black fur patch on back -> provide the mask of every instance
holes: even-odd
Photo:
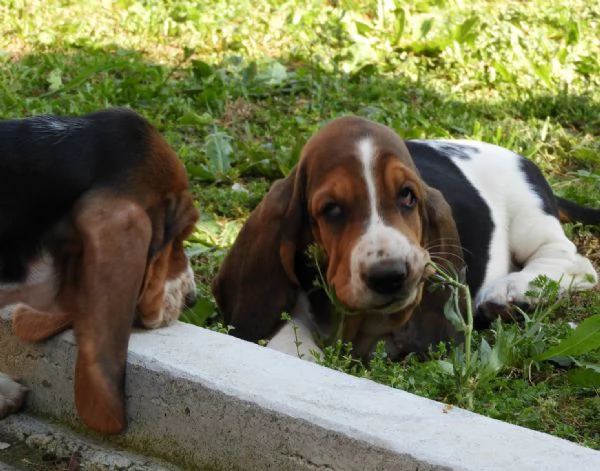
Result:
[[[439,190],[444,196],[451,208],[463,249],[465,261],[468,267],[467,274],[467,281],[472,293],[476,293],[483,281],[489,257],[489,247],[494,226],[490,209],[477,190],[452,161],[451,157],[469,158],[468,153],[464,150],[456,154],[459,145],[446,146],[430,145],[422,141],[405,141],[407,147],[424,181],[430,186]]]
[[[67,215],[79,197],[85,192],[97,186],[111,185],[116,188],[124,181],[131,170],[143,161],[148,149],[149,123],[132,111],[123,109],[113,109],[94,113],[81,117],[65,117],[41,116],[17,120],[0,121],[0,282],[20,282],[25,278],[28,263],[36,256],[42,241],[57,222]]]

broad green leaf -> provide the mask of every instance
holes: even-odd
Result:
[[[211,316],[214,311],[214,306],[212,302],[205,298],[200,297],[192,308],[188,308],[184,311],[180,317],[180,320],[199,326],[204,326],[209,317]]]
[[[572,20],[568,22],[567,31],[567,39],[566,44],[571,45],[576,44],[580,38],[580,27],[577,21]]]
[[[226,248],[232,245],[242,226],[242,222],[237,220],[229,221],[224,225],[213,219],[207,219],[203,217],[196,225],[195,230],[189,239],[190,245],[190,251],[197,245],[209,248],[216,249]]]
[[[575,62],[577,72],[583,75],[588,75],[597,74],[600,70],[600,63],[597,58],[597,54],[591,53],[589,55],[585,55]]]
[[[244,70],[242,75],[245,83],[250,83],[255,80],[258,73],[258,67],[255,61],[252,61]]]
[[[210,251],[213,247],[209,247],[199,244],[194,244],[186,249],[185,252],[187,256],[189,258],[197,256]]]
[[[557,345],[537,356],[535,360],[544,360],[556,356],[562,356],[566,355],[575,356],[600,348],[600,315],[595,315],[586,319],[566,338]]]
[[[452,325],[457,331],[461,332],[465,330],[465,324],[464,320],[461,315],[457,310],[456,299],[457,293],[453,292],[446,302],[444,306],[444,316]],[[453,289],[451,288],[444,288],[447,289]]]
[[[211,76],[214,72],[211,66],[205,62],[200,60],[192,60],[192,71],[195,77],[202,80]]]
[[[393,46],[397,46],[404,33],[406,26],[406,12],[403,8],[399,8],[396,12],[396,20],[394,26],[394,32],[392,42]]]
[[[231,168],[231,162],[230,157],[233,151],[232,147],[230,143],[231,137],[227,134],[223,132],[215,132],[206,137],[204,145],[205,150],[212,168],[216,170],[219,173],[224,173]]]
[[[457,27],[454,35],[457,42],[461,44],[471,41],[474,37],[476,33],[475,28],[479,23],[479,17],[473,16],[466,20]]]
[[[509,83],[515,83],[515,76],[513,71],[506,67],[506,65],[497,61],[493,61],[492,65],[497,74],[505,81]]]
[[[366,37],[370,34],[373,29],[373,26],[365,21],[357,18],[355,18],[354,21],[355,26],[358,33]]]
[[[263,68],[259,72],[256,77],[257,81],[263,82],[270,85],[279,85],[285,81],[288,76],[287,72],[286,67],[277,61],[273,61]]]
[[[421,36],[420,39],[424,39],[427,35],[431,30],[434,22],[434,18],[426,18],[422,23],[420,29]]]
[[[529,64],[531,70],[550,90],[552,87],[552,70],[551,65],[544,63],[539,63],[533,60],[528,58],[527,60]]]
[[[217,178],[215,174],[204,167],[205,166],[198,165],[189,164],[185,166],[187,170],[190,175],[202,181],[206,181],[211,182],[216,180]]]
[[[225,226],[220,234],[220,238],[222,242],[222,245],[227,246],[231,246],[239,233],[242,224],[238,221],[229,221]]]
[[[52,92],[59,90],[63,85],[63,73],[61,69],[55,68],[48,74],[47,81],[49,85],[48,89]]]
[[[553,356],[550,361],[555,364],[562,368],[568,369],[573,367],[575,363],[573,358],[569,356]]]
[[[206,112],[200,115],[190,110],[186,110],[182,116],[176,121],[182,125],[203,126],[214,123],[214,119],[211,115]]]
[[[438,360],[437,363],[440,368],[440,369],[444,374],[453,375],[454,373],[454,367],[452,363],[448,361],[444,360]]]
[[[196,225],[195,230],[190,239],[194,242],[198,242],[203,245],[210,247],[219,247],[218,239],[221,232],[221,228],[215,220],[211,219],[201,219]]]
[[[483,339],[482,337],[480,344],[479,349],[481,356],[482,363],[486,363],[490,361],[491,353],[492,355],[492,350],[489,344],[484,337]]]
[[[574,360],[574,363],[578,366],[583,368],[590,369],[600,374],[600,364],[591,363],[578,361],[579,360]]]
[[[566,375],[569,380],[574,384],[585,387],[600,387],[600,372],[587,368],[578,368],[568,372]]]

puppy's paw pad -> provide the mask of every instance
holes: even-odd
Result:
[[[514,321],[519,322],[523,319],[518,309],[515,309],[515,306],[524,311],[530,310],[531,305],[527,303],[517,303],[512,305],[508,304],[498,304],[494,302],[485,302],[479,305],[478,305],[474,321],[474,326],[478,329],[488,328],[497,318],[507,322]]]
[[[0,419],[4,418],[9,415],[19,411],[23,405],[27,390],[27,388],[0,372]]]

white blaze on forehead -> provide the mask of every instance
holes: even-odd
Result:
[[[364,280],[367,273],[379,264],[392,260],[404,260],[408,266],[417,270],[422,269],[424,262],[423,253],[415,248],[404,234],[396,228],[386,223],[378,209],[380,196],[377,192],[375,168],[377,155],[377,149],[372,137],[368,136],[359,140],[356,144],[357,155],[362,165],[362,175],[367,191],[368,203],[370,212],[364,232],[358,239],[351,252],[350,259],[350,285],[355,307],[368,307],[380,304],[385,300],[367,287]]]
[[[375,147],[371,137],[365,137],[360,140],[357,145],[359,158],[363,167],[363,173],[368,195],[370,210],[370,217],[369,226],[379,223],[383,223],[377,209],[377,198],[374,175],[375,171]]]

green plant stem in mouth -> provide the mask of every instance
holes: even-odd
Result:
[[[428,266],[432,267],[436,272],[432,276],[433,280],[456,291],[452,294],[452,307],[455,314],[451,320],[457,330],[464,332],[465,340],[465,374],[469,375],[471,371],[471,350],[473,327],[473,320],[472,301],[469,286],[458,281],[459,275],[450,273],[445,269],[432,262],[428,262]],[[335,287],[328,283],[321,267],[324,262],[326,255],[322,248],[316,244],[311,244],[307,249],[307,253],[313,266],[317,271],[317,278],[314,282],[316,288],[323,289],[332,305],[332,326],[330,334],[326,339],[319,340],[326,345],[332,345],[343,338],[345,317],[360,314],[362,311],[351,310],[344,306],[336,296]],[[466,303],[466,322],[461,313],[460,307],[461,291]],[[473,398],[469,397],[468,404],[469,408],[473,408]],[[466,378],[456,378],[463,385]]]
[[[428,265],[432,267],[435,271],[433,278],[441,283],[449,286],[455,290],[462,291],[465,299],[466,319],[466,323],[460,311],[460,295],[456,293],[453,294],[453,304],[454,310],[457,315],[453,318],[461,320],[459,326],[454,326],[464,332],[465,340],[465,368],[467,372],[471,370],[471,350],[473,327],[473,319],[472,300],[469,287],[466,283],[462,283],[457,280],[459,274],[451,274],[435,263],[430,261]],[[473,406],[472,397],[470,399],[470,409]]]

